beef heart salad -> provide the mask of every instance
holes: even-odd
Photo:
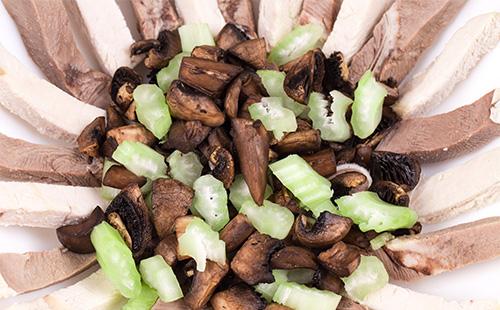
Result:
[[[500,257],[500,217],[494,217],[422,234],[422,224],[435,223],[500,199],[500,149],[491,150],[461,165],[425,179],[421,178],[421,164],[449,159],[468,153],[500,136],[500,90],[492,90],[474,102],[447,113],[429,117],[420,115],[438,105],[500,39],[500,12],[476,16],[455,33],[434,62],[416,78],[406,77],[424,52],[458,13],[467,0],[261,0],[258,9],[251,0],[210,0],[201,4],[194,0],[131,1],[142,39],[134,40],[115,1],[103,1],[102,8],[83,0],[65,1],[3,0],[30,55],[53,85],[31,74],[8,52],[0,46],[0,104],[50,137],[65,142],[66,146],[39,145],[0,134],[0,143],[11,157],[0,160],[0,175],[12,181],[1,181],[0,225],[54,228],[62,247],[48,251],[0,255],[0,298],[16,296],[58,283],[98,264],[100,269],[78,283],[26,304],[15,304],[10,309],[257,309],[359,309],[500,309],[500,300],[448,301],[388,283],[395,281],[412,281]],[[73,18],[83,28],[102,70],[93,69],[79,51],[68,22]],[[109,21],[105,28],[96,21]]]

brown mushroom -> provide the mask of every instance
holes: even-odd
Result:
[[[188,293],[185,295],[184,300],[187,306],[191,309],[202,309],[207,304],[220,281],[222,280],[229,270],[229,266],[227,263],[223,266],[211,261],[207,261],[206,267],[204,272],[195,271],[192,283]]]
[[[420,180],[421,168],[419,163],[416,159],[409,155],[387,152],[373,151],[371,157],[370,172],[375,182],[376,181],[391,181],[400,185],[406,185],[409,190],[413,190]]]
[[[217,46],[223,49],[227,50],[239,43],[250,39],[250,35],[251,31],[244,26],[237,25],[232,23],[227,23],[221,30],[217,36],[216,41]]]
[[[270,259],[272,254],[283,247],[283,242],[266,235],[255,232],[248,239],[238,251],[231,262],[231,268],[236,275],[246,283],[249,285],[254,285],[258,283],[270,283],[274,281],[274,277],[271,272]]]
[[[330,148],[328,148],[315,153],[310,155],[306,155],[302,156],[304,160],[306,160],[311,167],[318,173],[323,176],[326,177],[333,175],[336,171],[336,160],[334,151]]]
[[[354,162],[361,166],[365,167],[369,167],[369,166],[371,159],[371,154],[373,150],[371,146],[367,144],[361,144],[356,146],[355,151]]]
[[[338,305],[337,306],[336,310],[367,310],[368,308],[346,297],[342,297]]]
[[[352,225],[350,230],[347,234],[342,240],[344,242],[355,246],[359,248],[366,249],[370,248],[370,240],[367,235],[367,234],[360,231],[358,226],[356,225]]]
[[[271,257],[271,267],[274,269],[290,269],[303,268],[316,270],[318,267],[315,254],[309,250],[305,248],[296,246],[287,246],[282,249],[274,253]]]
[[[226,115],[230,118],[236,118],[238,115],[239,102],[242,85],[242,79],[237,76],[230,84],[226,92],[224,100],[224,107]]]
[[[252,96],[248,98],[247,99],[240,107],[238,113],[238,118],[246,119],[248,120],[252,120],[251,116],[249,112],[248,108],[253,104],[261,101],[261,97],[253,96]]]
[[[132,246],[132,238],[130,234],[128,232],[127,228],[124,223],[119,214],[115,212],[112,212],[107,215],[107,220],[118,232],[128,247],[131,248]]]
[[[77,138],[78,148],[81,153],[94,158],[100,156],[100,146],[103,144],[105,135],[105,117],[98,117],[85,127],[81,133]]]
[[[125,121],[124,120],[120,114],[114,106],[111,105],[106,108],[106,130],[109,130],[114,128],[123,126],[125,125]]]
[[[308,52],[297,60],[294,60],[294,63],[288,71],[285,78],[284,85],[284,90],[289,97],[300,103],[305,104],[310,92],[313,91],[321,92],[323,87],[322,85],[325,73],[325,57],[319,48]]]
[[[245,215],[240,213],[230,220],[228,224],[224,227],[220,233],[220,240],[224,241],[226,245],[226,252],[229,253],[235,250],[245,242],[248,238],[255,230],[254,228]]]
[[[244,310],[261,310],[265,308],[266,304],[257,294],[252,288],[244,284],[240,284],[232,287],[228,289],[217,293],[211,298],[210,303],[214,310]]]
[[[265,39],[259,38],[255,39],[243,41],[235,45],[229,49],[229,53],[234,56],[258,70],[267,68],[267,57],[266,44]]]
[[[352,97],[353,93],[353,88],[349,80],[349,71],[347,63],[345,62],[343,54],[340,52],[335,52],[325,59],[325,75],[323,81],[323,86],[326,91],[336,90],[340,91],[345,94]]]
[[[178,80],[175,80],[171,85],[170,89],[167,96],[167,100],[172,116],[179,119],[190,121],[201,121],[204,126],[217,127],[223,124],[225,119],[224,114],[217,106],[214,99],[206,95]]]
[[[165,261],[169,266],[174,266],[177,261],[177,250],[178,244],[176,235],[172,233],[166,236],[159,242],[154,251],[155,255],[161,255]]]
[[[339,165],[351,163],[353,162],[355,158],[356,150],[355,148],[347,147],[337,152],[339,153],[336,154],[337,165]]]
[[[115,165],[109,168],[103,178],[102,185],[109,186],[115,188],[122,189],[130,184],[135,183],[142,187],[146,183],[147,179],[142,176],[138,176],[126,169],[124,166]]]
[[[343,291],[344,286],[342,281],[339,277],[328,271],[323,269],[320,269],[315,273],[314,278],[315,286],[322,290],[326,290],[331,291],[337,294],[341,294]]]
[[[310,220],[303,214],[299,215],[296,220],[294,226],[294,234],[300,244],[313,248],[318,248],[330,246],[344,238],[348,233],[353,223],[351,219],[327,212],[322,212],[314,224],[310,225]]]
[[[168,65],[168,63],[173,57],[181,52],[181,43],[179,34],[177,30],[172,31],[164,30],[159,33],[158,37],[159,47],[149,49],[145,59],[144,60],[144,65],[149,69],[160,69]]]
[[[76,253],[83,254],[93,253],[95,250],[90,239],[90,234],[95,226],[101,223],[105,219],[104,213],[100,207],[96,207],[88,217],[74,224],[59,227],[56,231],[57,237],[61,244],[69,250]]]
[[[127,110],[123,113],[123,115],[127,120],[132,121],[137,121],[136,108],[136,102],[134,101],[132,101],[129,106]]]
[[[328,178],[331,182],[334,193],[337,197],[352,194],[357,192],[364,191],[368,190],[372,184],[372,179],[370,173],[366,169],[359,165],[355,164],[342,164],[337,166],[337,172]]]
[[[269,200],[275,203],[285,207],[295,214],[296,214],[300,213],[301,209],[299,205],[299,203],[295,198],[289,191],[289,190],[284,187],[282,187],[279,191],[275,191],[269,198]]]
[[[219,62],[223,60],[225,56],[225,51],[219,47],[206,45],[201,45],[203,46],[199,46],[195,47],[191,53],[191,56],[197,58],[204,59],[216,62]]]
[[[131,141],[140,142],[147,145],[152,146],[157,140],[153,134],[143,126],[139,124],[133,124],[110,129],[106,134],[106,139],[103,145],[102,152],[106,157],[111,158],[113,153],[119,145],[124,141]]]
[[[317,130],[310,128],[300,128],[300,125],[296,132],[288,133],[279,141],[272,148],[282,155],[298,153],[305,153],[314,152],[319,150],[321,146],[321,140],[319,132]]]
[[[224,148],[220,146],[216,146],[211,150],[209,157],[209,166],[211,170],[212,175],[219,180],[223,182],[225,188],[229,190],[229,188],[233,182],[235,174],[235,170],[234,161],[232,155],[229,151]]]
[[[159,146],[164,150],[171,150],[173,149],[178,150],[184,153],[187,153],[195,150],[198,145],[204,140],[210,132],[211,128],[203,125],[200,121],[191,121],[175,120],[169,130],[167,138],[165,142]]]
[[[265,309],[263,310],[293,310],[293,309],[283,305],[275,303],[270,303],[272,304],[267,305]]]
[[[406,191],[404,187],[390,181],[378,181],[373,184],[370,190],[378,194],[381,199],[389,203],[400,206],[409,206],[410,198]]]
[[[130,48],[131,53],[130,51],[131,56],[135,56],[143,54],[148,52],[149,50],[154,49],[158,49],[162,46],[161,45],[160,41],[156,39],[145,39],[143,40],[137,41],[132,44]]]
[[[346,277],[350,275],[358,266],[360,262],[360,254],[358,250],[352,246],[348,245],[341,241],[332,246],[331,248],[323,252],[318,255],[318,259],[321,265],[326,269],[331,272],[340,277]]]
[[[115,102],[122,112],[126,111],[133,100],[133,96],[132,95],[135,88],[143,82],[141,76],[132,69],[127,67],[120,67],[114,73],[111,85],[111,99]]]
[[[233,148],[233,142],[230,137],[226,131],[223,127],[220,127],[212,129],[207,138],[208,143],[211,148],[220,147],[224,148],[230,152]]]
[[[422,225],[420,222],[416,222],[411,228],[406,228],[398,229],[392,232],[393,235],[397,237],[399,236],[410,235],[415,235],[421,233],[422,229]]]

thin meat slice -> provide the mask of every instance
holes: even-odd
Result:
[[[258,29],[259,37],[265,38],[269,49],[270,48],[274,47],[279,41],[281,39],[291,31],[296,23],[302,6],[302,0],[261,0],[259,6]]]
[[[373,70],[379,80],[391,86],[396,86],[403,80],[419,59],[423,52],[430,47],[441,32],[456,16],[467,0],[397,0],[384,15],[374,29],[373,36],[353,58],[350,69],[350,81],[356,83],[363,74],[369,69]]]
[[[18,181],[31,181],[47,183],[81,186],[98,187],[101,185],[102,172],[102,161],[97,159],[93,159],[89,162],[88,158],[75,150],[63,147],[33,144],[22,140],[16,139],[0,134],[0,149],[10,156],[0,156],[0,177]]]
[[[404,84],[400,90],[401,96],[398,102],[392,106],[393,110],[403,119],[411,118],[422,114],[440,105],[448,96],[453,90],[458,83],[465,79],[481,59],[485,55],[496,47],[500,41],[500,13],[489,13],[475,17],[470,20],[452,36],[439,56],[421,73],[412,78],[409,82]]]
[[[57,248],[51,250],[39,252],[28,252],[23,254],[17,253],[0,253],[0,298],[4,298],[14,296],[36,290],[61,282],[86,270],[96,263],[96,259],[94,254],[77,254],[61,248]]]
[[[321,25],[325,31],[324,35],[325,39],[327,35],[331,32],[333,25],[337,17],[342,1],[340,0],[303,0],[302,8],[299,14],[298,19],[298,23],[302,25],[313,23]]]
[[[252,0],[218,0],[218,5],[221,12],[225,19],[226,23],[232,23],[244,26],[246,27],[254,33],[256,32],[254,17],[254,9],[253,5]]]
[[[175,7],[174,0],[131,0],[131,4],[135,13],[135,15],[138,21],[138,28],[144,40],[145,39],[157,39],[160,32],[164,30],[173,31],[183,24],[183,19],[179,16]]]
[[[212,34],[215,38],[225,24],[224,16],[220,10],[218,4],[218,0],[175,0],[175,4],[177,11],[186,24],[197,23],[206,23],[209,27]]]
[[[33,74],[4,48],[0,44],[0,104],[12,113],[23,119],[41,133],[52,138],[74,144],[84,128],[96,118],[105,115],[104,110],[80,101],[48,82],[37,77]]]

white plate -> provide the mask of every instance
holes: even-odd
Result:
[[[500,259],[492,261],[471,266],[457,271],[428,278],[410,284],[404,283],[400,284],[418,291],[443,296],[450,299],[461,300],[476,298],[500,298]],[[470,103],[489,91],[500,86],[500,45],[484,58],[467,80],[459,84],[451,96],[437,109],[432,113],[436,114],[452,110],[459,106]],[[0,252],[20,252],[45,250],[59,245],[54,230],[19,228],[0,228]],[[451,35],[469,19],[480,14],[495,11],[500,11],[500,0],[470,0],[456,19],[442,34],[435,45],[426,53],[413,72],[418,72],[427,66],[440,52]],[[16,28],[10,17],[0,2],[0,43],[34,71],[41,76],[40,70],[35,66],[27,54]],[[20,138],[37,143],[55,143],[40,135],[27,124],[8,113],[0,106],[0,132],[10,136]],[[495,204],[443,223],[424,227],[424,231],[430,231],[460,223],[467,222],[491,216],[500,216],[500,202]],[[423,166],[423,175],[428,176],[454,165],[458,165],[480,153],[496,147],[500,147],[500,137],[495,141],[471,154],[443,163]],[[73,283],[88,273],[52,287],[40,291],[5,300],[0,300],[0,310],[15,302],[27,301],[45,295],[59,287]],[[10,156],[3,152],[0,156]],[[129,20],[129,26],[135,23]],[[30,91],[28,84],[25,91]],[[130,11],[126,16],[131,16]]]

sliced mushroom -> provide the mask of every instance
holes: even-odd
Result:
[[[369,167],[371,159],[371,155],[373,150],[371,146],[367,144],[361,144],[357,146],[356,145],[355,151],[354,162],[364,167]]]
[[[214,310],[228,310],[232,309],[239,310],[237,309],[254,310],[261,310],[265,308],[266,304],[257,294],[252,288],[243,284],[239,284],[241,285],[234,286],[226,290],[217,293],[211,298],[210,303]]]
[[[411,156],[407,155],[388,152],[373,151],[371,159],[370,172],[375,182],[376,181],[391,181],[397,184],[408,186],[409,190],[413,190],[420,180],[421,168],[419,162]]]
[[[202,309],[207,304],[220,281],[222,280],[229,270],[229,265],[227,264],[221,266],[216,263],[211,261],[208,261],[204,272],[195,271],[192,283],[189,292],[184,296],[184,300],[187,306],[191,309]]]
[[[116,212],[112,212],[107,215],[107,221],[117,230],[124,241],[129,248],[133,247],[132,246],[132,238],[128,232],[127,228],[122,220],[120,215]]]
[[[137,121],[136,108],[136,102],[134,101],[132,101],[127,110],[123,114],[126,119],[130,121]]]
[[[318,131],[314,129],[308,129],[300,130],[300,129],[295,132],[289,133],[284,136],[282,140],[281,140],[275,145],[273,147],[278,153],[282,155],[298,153],[305,153],[314,152],[319,150],[321,146],[321,140],[320,135]]]
[[[315,273],[314,278],[315,286],[322,290],[326,290],[331,291],[337,294],[341,294],[343,291],[344,286],[342,281],[339,277],[328,271],[323,269],[320,269]]]
[[[252,96],[248,98],[247,99],[241,106],[240,106],[238,114],[238,117],[243,119],[252,120],[251,116],[248,109],[252,104],[260,102],[262,97],[258,96]]]
[[[151,146],[157,141],[154,135],[148,130],[143,126],[139,124],[133,124],[111,129],[106,134],[106,139],[104,143],[102,149],[103,153],[106,157],[111,158],[113,153],[119,145],[124,141],[133,141],[140,142],[147,145]]]
[[[246,283],[249,285],[254,285],[258,283],[270,283],[274,281],[274,277],[271,272],[270,260],[273,253],[283,247],[283,242],[257,232],[252,234],[235,255],[231,263],[231,268],[236,275]]]
[[[142,187],[146,183],[147,179],[142,176],[138,176],[126,169],[124,166],[115,165],[108,169],[103,179],[102,184],[108,186],[115,188],[122,189],[131,184],[135,183]]]
[[[294,234],[300,244],[313,248],[318,248],[330,246],[344,238],[350,230],[353,223],[351,219],[327,212],[323,212],[312,226],[310,220],[303,214],[299,215],[296,220],[294,226]]]
[[[336,164],[336,160],[334,150],[330,148],[328,148],[315,153],[310,155],[306,155],[302,156],[304,160],[306,160],[311,167],[318,173],[323,176],[326,177],[333,175],[337,171]]]
[[[353,88],[349,80],[349,70],[346,62],[342,53],[340,52],[335,52],[331,55],[325,59],[325,75],[323,81],[323,86],[326,91],[337,90],[347,95],[352,96],[353,92]]]
[[[234,56],[258,70],[261,69],[266,69],[268,65],[267,58],[266,44],[265,39],[261,38],[256,39],[248,40],[239,43],[229,49],[229,53]]]
[[[336,154],[337,165],[339,165],[351,163],[353,162],[355,158],[356,150],[355,148],[347,147],[337,152],[337,156]]]
[[[291,193],[284,187],[282,187],[279,191],[275,191],[271,197],[270,196],[269,200],[275,203],[285,207],[295,214],[296,214],[300,213],[301,209],[299,205],[299,203]]]
[[[291,310],[293,309],[286,306],[280,304],[274,303],[270,303],[272,304],[267,305],[265,309],[263,310]]]
[[[149,69],[160,69],[168,65],[168,63],[173,57],[181,52],[181,43],[179,34],[177,30],[172,31],[164,30],[159,33],[158,37],[159,47],[150,49],[149,50],[145,59],[144,60],[144,65]]]
[[[271,267],[274,269],[290,269],[303,268],[316,270],[318,267],[315,254],[309,250],[305,248],[296,246],[287,246],[282,249],[274,253],[271,257]]]
[[[224,110],[228,117],[232,118],[236,118],[238,115],[239,102],[242,85],[242,79],[238,77],[232,81],[227,90],[224,100]]]
[[[377,193],[380,198],[385,201],[392,204],[400,206],[404,206],[408,207],[410,202],[410,198],[406,191],[404,187],[390,181],[379,181],[374,183],[370,190]]]
[[[100,147],[104,141],[105,133],[105,117],[98,117],[84,128],[80,135],[77,137],[78,148],[80,152],[90,157],[94,157],[95,158],[100,156]]]
[[[177,250],[178,244],[176,235],[172,233],[164,237],[159,243],[156,247],[154,251],[155,255],[161,255],[165,261],[169,266],[174,266],[177,261]]]
[[[233,150],[233,142],[230,137],[226,131],[223,127],[220,127],[212,129],[207,138],[208,143],[211,148],[220,147],[224,148],[229,151]]]
[[[397,236],[412,235],[420,234],[422,231],[422,225],[420,222],[416,222],[411,228],[406,228],[398,229],[392,232],[393,235],[397,237]]]
[[[126,125],[124,120],[120,114],[114,106],[111,105],[106,108],[106,130],[108,130],[119,127]]]
[[[229,151],[224,148],[220,146],[216,146],[210,153],[209,160],[209,166],[211,170],[212,175],[216,178],[223,182],[225,188],[229,190],[229,188],[233,182],[235,174],[235,168],[234,161],[232,155]]]
[[[182,82],[177,80],[172,83],[167,96],[167,100],[172,116],[176,118],[188,121],[200,121],[204,126],[217,127],[223,124],[225,119],[224,115],[217,106],[214,99],[202,93]]]
[[[225,56],[225,51],[221,48],[215,46],[203,45],[195,47],[191,53],[191,56],[197,58],[213,61],[215,62],[219,62],[223,60]]]
[[[248,238],[255,230],[245,215],[240,213],[230,220],[230,221],[223,229],[220,233],[220,239],[225,242],[226,246],[226,252],[229,253],[235,250],[245,242]]]
[[[325,73],[325,57],[319,48],[308,52],[297,60],[295,60],[293,65],[289,70],[286,75],[284,83],[284,89],[288,96],[300,103],[305,104],[310,92],[313,91],[321,92],[323,87],[322,85]]]
[[[331,181],[334,192],[336,196],[340,196],[347,195],[362,191],[365,191],[369,189],[372,183],[372,179],[370,173],[366,169],[359,165],[355,164],[342,164],[337,166],[337,172],[328,178]]]
[[[211,128],[203,125],[200,121],[191,121],[175,120],[169,130],[167,138],[165,142],[159,146],[164,150],[171,150],[173,149],[178,150],[184,153],[187,153],[195,150],[198,145],[204,140],[210,132]]]
[[[227,23],[221,30],[217,36],[216,40],[217,46],[223,49],[227,50],[239,43],[250,39],[249,33],[250,33],[249,29],[243,26],[238,25],[231,23]]]
[[[143,54],[148,52],[149,50],[154,49],[158,49],[162,46],[161,45],[160,41],[156,39],[146,39],[138,41],[137,41],[132,44],[130,49],[131,51],[131,56],[134,56]]]
[[[370,309],[346,297],[342,297],[338,305],[336,310],[368,310]]]
[[[130,104],[133,100],[132,94],[135,88],[143,82],[141,76],[132,69],[127,67],[121,67],[116,70],[113,76],[111,87],[111,98],[123,112],[127,110]]]
[[[346,277],[350,275],[358,266],[360,262],[360,254],[358,250],[352,246],[348,245],[341,241],[332,246],[331,248],[323,252],[318,255],[318,259],[321,265],[326,269],[331,272],[340,277]]]
[[[104,213],[100,207],[96,207],[92,213],[86,218],[77,223],[60,227],[56,231],[57,237],[63,246],[73,252],[81,254],[87,254],[92,253],[95,251],[90,239],[90,234],[95,226],[101,223],[105,219]]]
[[[355,246],[359,248],[366,249],[370,248],[370,240],[366,234],[360,231],[358,226],[357,225],[353,225],[348,233],[342,240],[344,242]]]

